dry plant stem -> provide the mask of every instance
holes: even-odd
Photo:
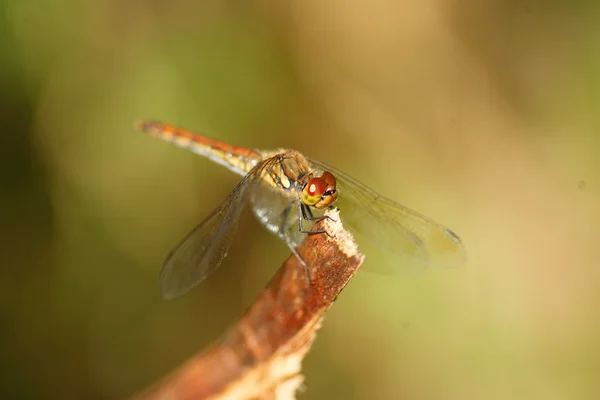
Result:
[[[330,233],[308,236],[297,250],[309,266],[313,285],[308,284],[302,265],[293,255],[286,261],[245,314],[218,342],[206,351],[190,359],[162,381],[136,398],[145,400],[210,399],[294,399],[296,391],[303,382],[303,377],[300,373],[302,361],[312,344],[326,312],[361,264],[364,258],[358,251],[352,237],[342,229],[336,210],[329,214],[334,220],[326,219],[318,223]]]

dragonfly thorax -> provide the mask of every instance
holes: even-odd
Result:
[[[323,209],[334,203],[338,195],[336,179],[331,172],[325,171],[316,176],[316,172],[310,165],[306,158],[298,152],[293,150],[279,150],[275,152],[259,152],[264,159],[274,159],[277,161],[267,169],[270,183],[277,188],[282,189],[289,193],[294,192],[298,194],[302,203],[316,209]]]

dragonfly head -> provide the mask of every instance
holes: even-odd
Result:
[[[302,201],[305,205],[313,207],[317,209],[322,209],[334,203],[338,195],[336,187],[336,180],[333,174],[325,170],[321,176],[311,178],[305,186],[302,192]]]

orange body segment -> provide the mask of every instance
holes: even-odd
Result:
[[[225,166],[231,170],[241,175],[247,174],[263,157],[256,151],[249,149],[235,146],[170,125],[165,123],[147,120],[136,123],[136,128],[150,135],[190,150],[206,157]]]

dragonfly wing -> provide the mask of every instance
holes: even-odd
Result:
[[[172,251],[165,261],[159,279],[164,298],[172,298],[177,297],[185,293],[212,274],[220,265],[229,250],[234,233],[237,227],[241,212],[248,200],[251,189],[260,179],[261,174],[265,167],[271,163],[272,159],[267,159],[252,169],[233,190],[222,204],[211,213],[208,217],[186,236],[182,242]]]
[[[455,267],[464,264],[466,257],[465,249],[459,237],[446,227],[417,212],[380,195],[359,181],[340,171],[319,161],[309,160],[316,170],[329,171],[336,177],[339,194],[337,205],[340,209],[340,217],[344,226],[350,229],[353,234],[393,253],[398,259],[397,265],[372,266],[382,272],[389,274],[418,272],[427,267]]]
[[[292,204],[292,199],[288,196],[282,195],[281,190],[263,185],[257,185],[253,188],[250,200],[254,213],[262,224],[271,232],[279,236],[286,235],[296,248],[305,238],[305,234],[299,231],[298,226],[299,210],[297,201]]]

